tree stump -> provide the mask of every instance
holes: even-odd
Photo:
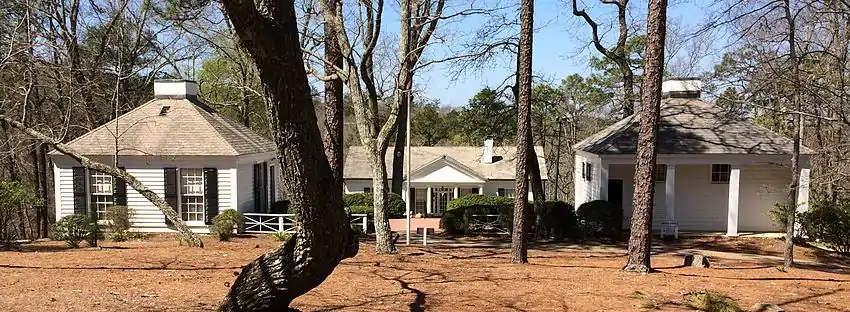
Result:
[[[708,259],[706,256],[695,254],[691,255],[686,255],[684,259],[684,266],[691,266],[696,267],[709,268],[710,264]]]

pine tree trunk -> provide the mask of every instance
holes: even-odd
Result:
[[[243,268],[220,307],[219,311],[273,311],[288,310],[292,300],[322,283],[342,259],[354,256],[358,250],[358,243],[350,228],[343,208],[342,189],[336,187],[340,182],[335,180],[330,164],[325,154],[303,62],[293,1],[278,1],[256,2],[248,0],[224,0],[224,7],[243,45],[255,61],[262,81],[271,98],[268,102],[271,129],[279,155],[283,185],[293,204],[299,223],[298,232],[281,247],[255,260]]]
[[[528,180],[529,150],[531,146],[531,118],[530,109],[531,105],[532,61],[533,11],[534,0],[521,0],[521,24],[518,56],[517,83],[516,89],[517,97],[517,144],[515,160],[516,164],[516,185],[515,189],[516,195],[514,210],[514,224],[512,236],[510,263],[527,263],[528,231],[529,225],[528,214]]]
[[[628,251],[628,260],[623,271],[647,273],[651,271],[651,265],[650,258],[652,234],[652,217],[654,189],[653,173],[656,165],[657,149],[657,135],[658,131],[664,54],[664,45],[666,33],[666,16],[667,0],[650,0],[649,4],[646,42],[644,83],[642,90],[642,107],[640,111],[640,123],[637,148],[637,162],[635,170],[635,176],[633,202],[633,212]]]
[[[785,19],[788,24],[789,36],[788,34],[789,53],[792,64],[792,83],[793,83],[790,101],[794,105],[793,124],[793,148],[791,160],[791,182],[789,188],[788,204],[789,210],[786,217],[786,229],[784,255],[784,260],[783,264],[785,269],[791,268],[794,264],[793,250],[794,246],[795,222],[800,173],[799,163],[800,159],[800,152],[802,125],[802,118],[799,112],[801,111],[800,86],[800,77],[799,60],[796,49],[796,23],[791,11],[791,6],[788,0],[784,0]]]

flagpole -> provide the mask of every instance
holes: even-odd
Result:
[[[410,191],[411,191],[410,185],[411,179],[410,172],[411,174],[411,147],[410,143],[411,131],[410,127],[411,121],[411,115],[412,107],[411,98],[408,93],[403,94],[407,99],[406,133],[406,150],[405,154],[406,158],[406,192],[407,196],[406,201],[406,244],[410,246],[411,222],[411,206],[412,204],[410,199],[412,198]],[[408,89],[406,92],[410,92]]]

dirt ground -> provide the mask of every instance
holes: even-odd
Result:
[[[666,245],[652,257],[657,273],[642,275],[619,272],[626,259],[619,246],[577,245],[543,244],[530,251],[530,265],[507,264],[509,249],[500,247],[448,248],[435,245],[427,248],[401,247],[398,255],[374,255],[374,245],[363,243],[358,257],[344,261],[322,285],[296,301],[294,306],[305,311],[343,310],[360,311],[640,311],[650,303],[666,311],[688,310],[678,304],[687,293],[709,290],[729,295],[746,310],[758,303],[776,303],[788,311],[850,311],[850,272],[847,265],[817,250],[797,247],[796,257],[805,264],[786,273],[777,269],[783,241],[772,239],[698,238]],[[22,252],[0,252],[0,311],[213,311],[242,265],[279,244],[270,237],[242,238],[224,244],[205,237],[206,249],[195,249],[179,246],[173,237],[159,236],[146,241],[119,243],[104,242],[101,249],[86,248],[70,250],[61,242],[44,242],[24,245]],[[714,250],[724,257],[713,257],[710,269],[681,267],[682,257],[675,252],[684,248]],[[765,256],[727,254],[741,252]]]

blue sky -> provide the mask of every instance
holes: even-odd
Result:
[[[573,15],[568,5],[570,0],[537,0],[535,8],[535,31],[533,43],[533,68],[536,76],[543,80],[556,83],[570,74],[577,73],[584,75],[589,73],[587,62],[591,55],[598,55],[598,52],[587,45],[590,37],[590,28]],[[445,63],[432,66],[418,73],[415,80],[416,88],[424,91],[427,98],[439,100],[443,106],[464,106],[472,96],[485,86],[496,87],[513,72],[513,58],[506,56],[494,62],[492,67],[476,72],[468,72],[456,79],[451,79],[451,64]],[[688,27],[692,27],[704,18],[704,9],[691,4],[671,4],[668,10],[668,20],[674,20]],[[608,19],[616,18],[615,13],[612,9],[599,6],[598,1],[586,0],[591,6],[588,11],[601,24]],[[480,27],[481,21],[470,19],[450,26],[450,32],[469,33]],[[633,17],[640,20],[645,19],[646,1],[634,1]],[[609,35],[602,37],[608,40],[616,35],[616,29],[609,29],[604,25],[600,25],[600,32],[609,31]],[[431,46],[430,55],[444,53],[449,47]],[[388,32],[397,29],[397,22],[389,22],[385,28]],[[396,10],[390,9],[384,14],[396,14]]]

